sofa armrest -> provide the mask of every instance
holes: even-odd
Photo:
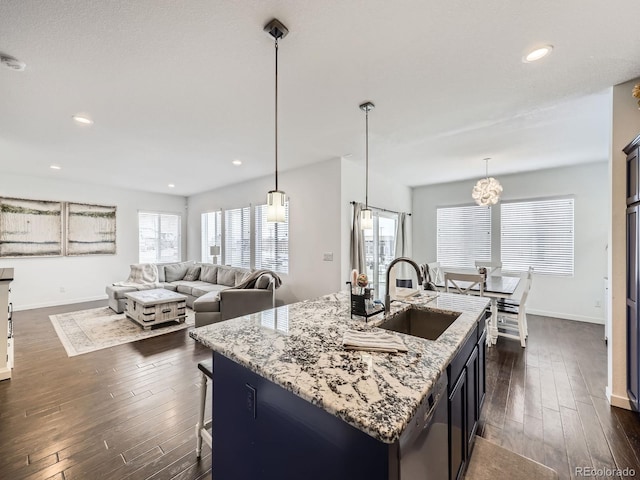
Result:
[[[275,300],[274,295],[274,291],[263,289],[229,289],[220,291],[220,311],[222,320],[225,320],[253,313],[267,309],[273,308]]]

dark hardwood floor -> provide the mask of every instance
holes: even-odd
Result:
[[[29,479],[82,480],[91,478],[112,479],[197,479],[210,477],[211,451],[204,445],[202,460],[195,459],[195,426],[197,414],[199,374],[195,364],[209,356],[209,351],[190,339],[185,330],[74,357],[68,358],[51,325],[47,315],[105,305],[104,301],[33,310],[15,313],[16,355],[12,380],[0,382],[0,479]],[[574,467],[631,467],[640,476],[640,418],[637,414],[609,406],[604,395],[606,380],[606,350],[602,338],[603,326],[530,316],[530,336],[527,348],[523,350],[516,341],[499,339],[496,347],[488,350],[487,393],[479,435],[556,469],[562,478],[575,478]]]
[[[197,416],[199,374],[196,366],[198,362],[209,357],[211,352],[190,339],[185,330],[74,357],[68,358],[48,318],[50,314],[103,306],[106,302],[95,302],[14,313],[15,325],[15,364],[12,380],[0,382],[0,479],[28,479],[83,480],[91,478],[112,479],[196,479],[210,477],[211,451],[205,445],[200,463],[195,458],[195,427]]]
[[[640,478],[640,414],[610,406],[606,400],[605,389],[607,379],[606,346],[603,338],[604,326],[529,315],[529,337],[526,348],[521,348],[518,342],[499,337],[496,348],[489,348],[487,356],[487,394],[478,434],[508,449],[554,468],[561,479],[578,478],[576,467],[614,470],[627,468],[635,470],[635,475],[622,478]]]

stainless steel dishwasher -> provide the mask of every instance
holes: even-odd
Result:
[[[448,480],[448,407],[447,394],[448,378],[445,371],[437,381],[432,391],[425,399],[414,416],[410,424],[400,437],[399,448],[400,465],[399,480]]]

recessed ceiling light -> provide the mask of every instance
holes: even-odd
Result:
[[[77,114],[78,115],[73,115],[72,117],[74,121],[81,124],[90,125],[94,123],[93,120],[86,116]]]
[[[175,184],[170,184],[172,183],[168,184],[168,187],[171,188],[175,188]]]
[[[523,58],[523,62],[530,63],[541,59],[550,54],[553,49],[553,45],[546,45],[535,49],[529,53]]]
[[[50,165],[50,169],[57,170],[61,170],[61,166],[57,165],[53,164],[55,165]]]
[[[233,165],[238,166],[242,165],[242,161],[237,159],[235,160],[233,160],[232,163]]]

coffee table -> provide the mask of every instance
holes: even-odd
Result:
[[[146,330],[150,329],[154,325],[173,321],[184,322],[186,318],[186,295],[181,294],[164,289],[151,289],[125,293],[127,304],[125,312],[126,316],[138,323]]]

